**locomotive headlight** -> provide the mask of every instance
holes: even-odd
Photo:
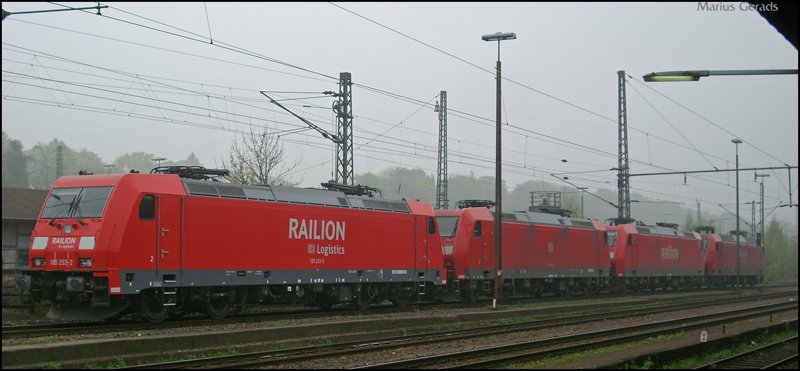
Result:
[[[45,267],[46,265],[46,259],[44,258],[34,258],[33,261],[33,266],[36,267]]]
[[[92,259],[90,258],[79,258],[78,261],[79,261],[79,265],[80,267],[89,268],[92,266]]]

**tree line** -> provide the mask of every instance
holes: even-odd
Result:
[[[135,152],[123,154],[116,157],[112,163],[107,164],[95,153],[86,149],[76,150],[66,145],[63,141],[55,139],[47,143],[39,143],[28,149],[24,149],[21,141],[10,138],[3,130],[2,135],[2,187],[19,188],[48,189],[58,175],[58,147],[61,146],[61,175],[77,175],[80,169],[94,174],[111,173],[124,173],[133,170],[147,173],[156,165],[151,159],[155,158],[155,154],[144,152]],[[185,160],[173,161],[163,161],[161,166],[174,165],[185,165],[189,166],[202,165],[194,153],[190,153]]]

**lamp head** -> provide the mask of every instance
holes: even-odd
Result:
[[[511,40],[516,39],[516,34],[514,33],[508,33],[496,32],[498,33],[484,35],[482,36],[482,40],[487,41],[492,41]]]
[[[740,144],[743,142],[740,139],[736,138],[734,139],[732,139],[731,142],[735,144]]]
[[[671,82],[694,81],[699,81],[700,77],[709,76],[709,71],[668,71],[664,72],[653,72],[643,76],[644,82]]]

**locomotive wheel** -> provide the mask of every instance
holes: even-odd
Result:
[[[414,300],[415,293],[411,290],[404,290],[403,288],[399,288],[397,292],[391,297],[391,302],[399,308],[403,309],[407,308],[413,304]]]
[[[208,316],[214,319],[220,319],[226,317],[230,313],[231,309],[231,304],[227,297],[221,297],[217,298],[211,298],[205,302],[205,311]]]
[[[467,302],[473,304],[477,302],[478,293],[476,289],[468,288],[465,295]]]
[[[359,295],[357,299],[358,299],[357,305],[360,310],[366,310],[370,308],[373,297],[372,293],[373,291],[372,286],[366,285],[361,287]]]
[[[148,322],[157,323],[162,321],[167,318],[169,312],[168,308],[164,306],[160,299],[157,290],[145,290],[139,294],[139,315]]]
[[[394,305],[398,307],[398,308],[405,309],[409,307],[413,301],[409,297],[404,295],[400,295],[392,298],[391,301]]]

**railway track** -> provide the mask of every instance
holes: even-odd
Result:
[[[60,323],[40,325],[16,326],[2,326],[2,340],[26,337],[91,334],[131,331],[157,330],[210,325],[222,325],[226,324],[301,319],[311,315],[318,316],[337,316],[362,315],[366,312],[345,307],[336,308],[326,311],[295,306],[278,310],[272,309],[267,312],[242,314],[222,319],[212,319],[203,317],[175,319],[156,324],[141,321],[136,319],[111,322],[92,322]],[[556,297],[534,298],[527,297],[507,299],[506,304],[540,303],[544,304],[574,300],[577,297]],[[415,306],[414,310],[441,309],[450,306],[455,308],[476,307],[484,306],[486,300],[482,300],[472,304],[460,302],[454,303],[427,303]],[[402,312],[410,309],[401,309],[387,304],[374,306],[366,313],[373,314],[381,314]],[[656,296],[671,293],[691,293],[696,291],[656,291],[636,294],[636,296]],[[591,298],[618,297],[624,297],[631,294],[612,294],[607,293],[593,296]],[[733,294],[724,292],[703,295],[707,298],[724,297]],[[786,285],[767,285],[762,288],[772,288],[791,287]],[[587,298],[585,295],[578,298]]]
[[[378,368],[419,368],[423,367],[442,368],[497,368],[505,366],[589,349],[635,341],[647,338],[691,329],[754,318],[792,309],[797,310],[797,302],[766,305],[758,307],[676,319],[657,323],[631,326],[554,338],[478,349],[471,351],[445,354],[371,365],[363,368],[367,369]]]
[[[798,338],[796,336],[779,341],[753,349],[713,362],[694,368],[696,369],[773,369],[777,368],[792,369],[797,369],[798,357]]]
[[[602,308],[559,316],[554,316],[510,324],[486,326],[476,328],[430,332],[420,334],[388,337],[378,339],[354,341],[277,351],[259,352],[229,356],[135,366],[130,368],[246,368],[270,366],[284,367],[292,363],[351,355],[359,353],[418,345],[456,341],[463,339],[475,338],[508,333],[574,325],[583,323],[674,311],[699,306],[720,306],[736,302],[742,302],[742,298],[710,299],[704,301],[693,299],[666,305],[662,303],[654,304],[649,307],[642,307],[619,310],[619,304],[614,311]],[[786,296],[787,292],[780,295],[773,294],[749,298],[753,301]],[[384,364],[375,367],[416,367],[413,363],[400,363],[396,365]],[[781,303],[782,308],[796,306],[796,302]],[[488,353],[496,353],[497,349],[489,349]],[[461,352],[457,357],[461,358]]]
[[[11,326],[2,328],[2,340],[24,337],[91,334],[129,331],[156,330],[213,325],[220,325],[236,323],[246,323],[268,321],[277,321],[304,318],[312,314],[316,316],[334,316],[345,315],[358,312],[346,309],[335,309],[323,312],[317,309],[294,309],[278,312],[243,314],[223,319],[197,318],[190,318],[176,319],[156,324],[135,320],[123,320],[111,323],[88,322],[22,326]],[[376,312],[380,314],[382,310],[397,311],[391,308],[377,308]]]

